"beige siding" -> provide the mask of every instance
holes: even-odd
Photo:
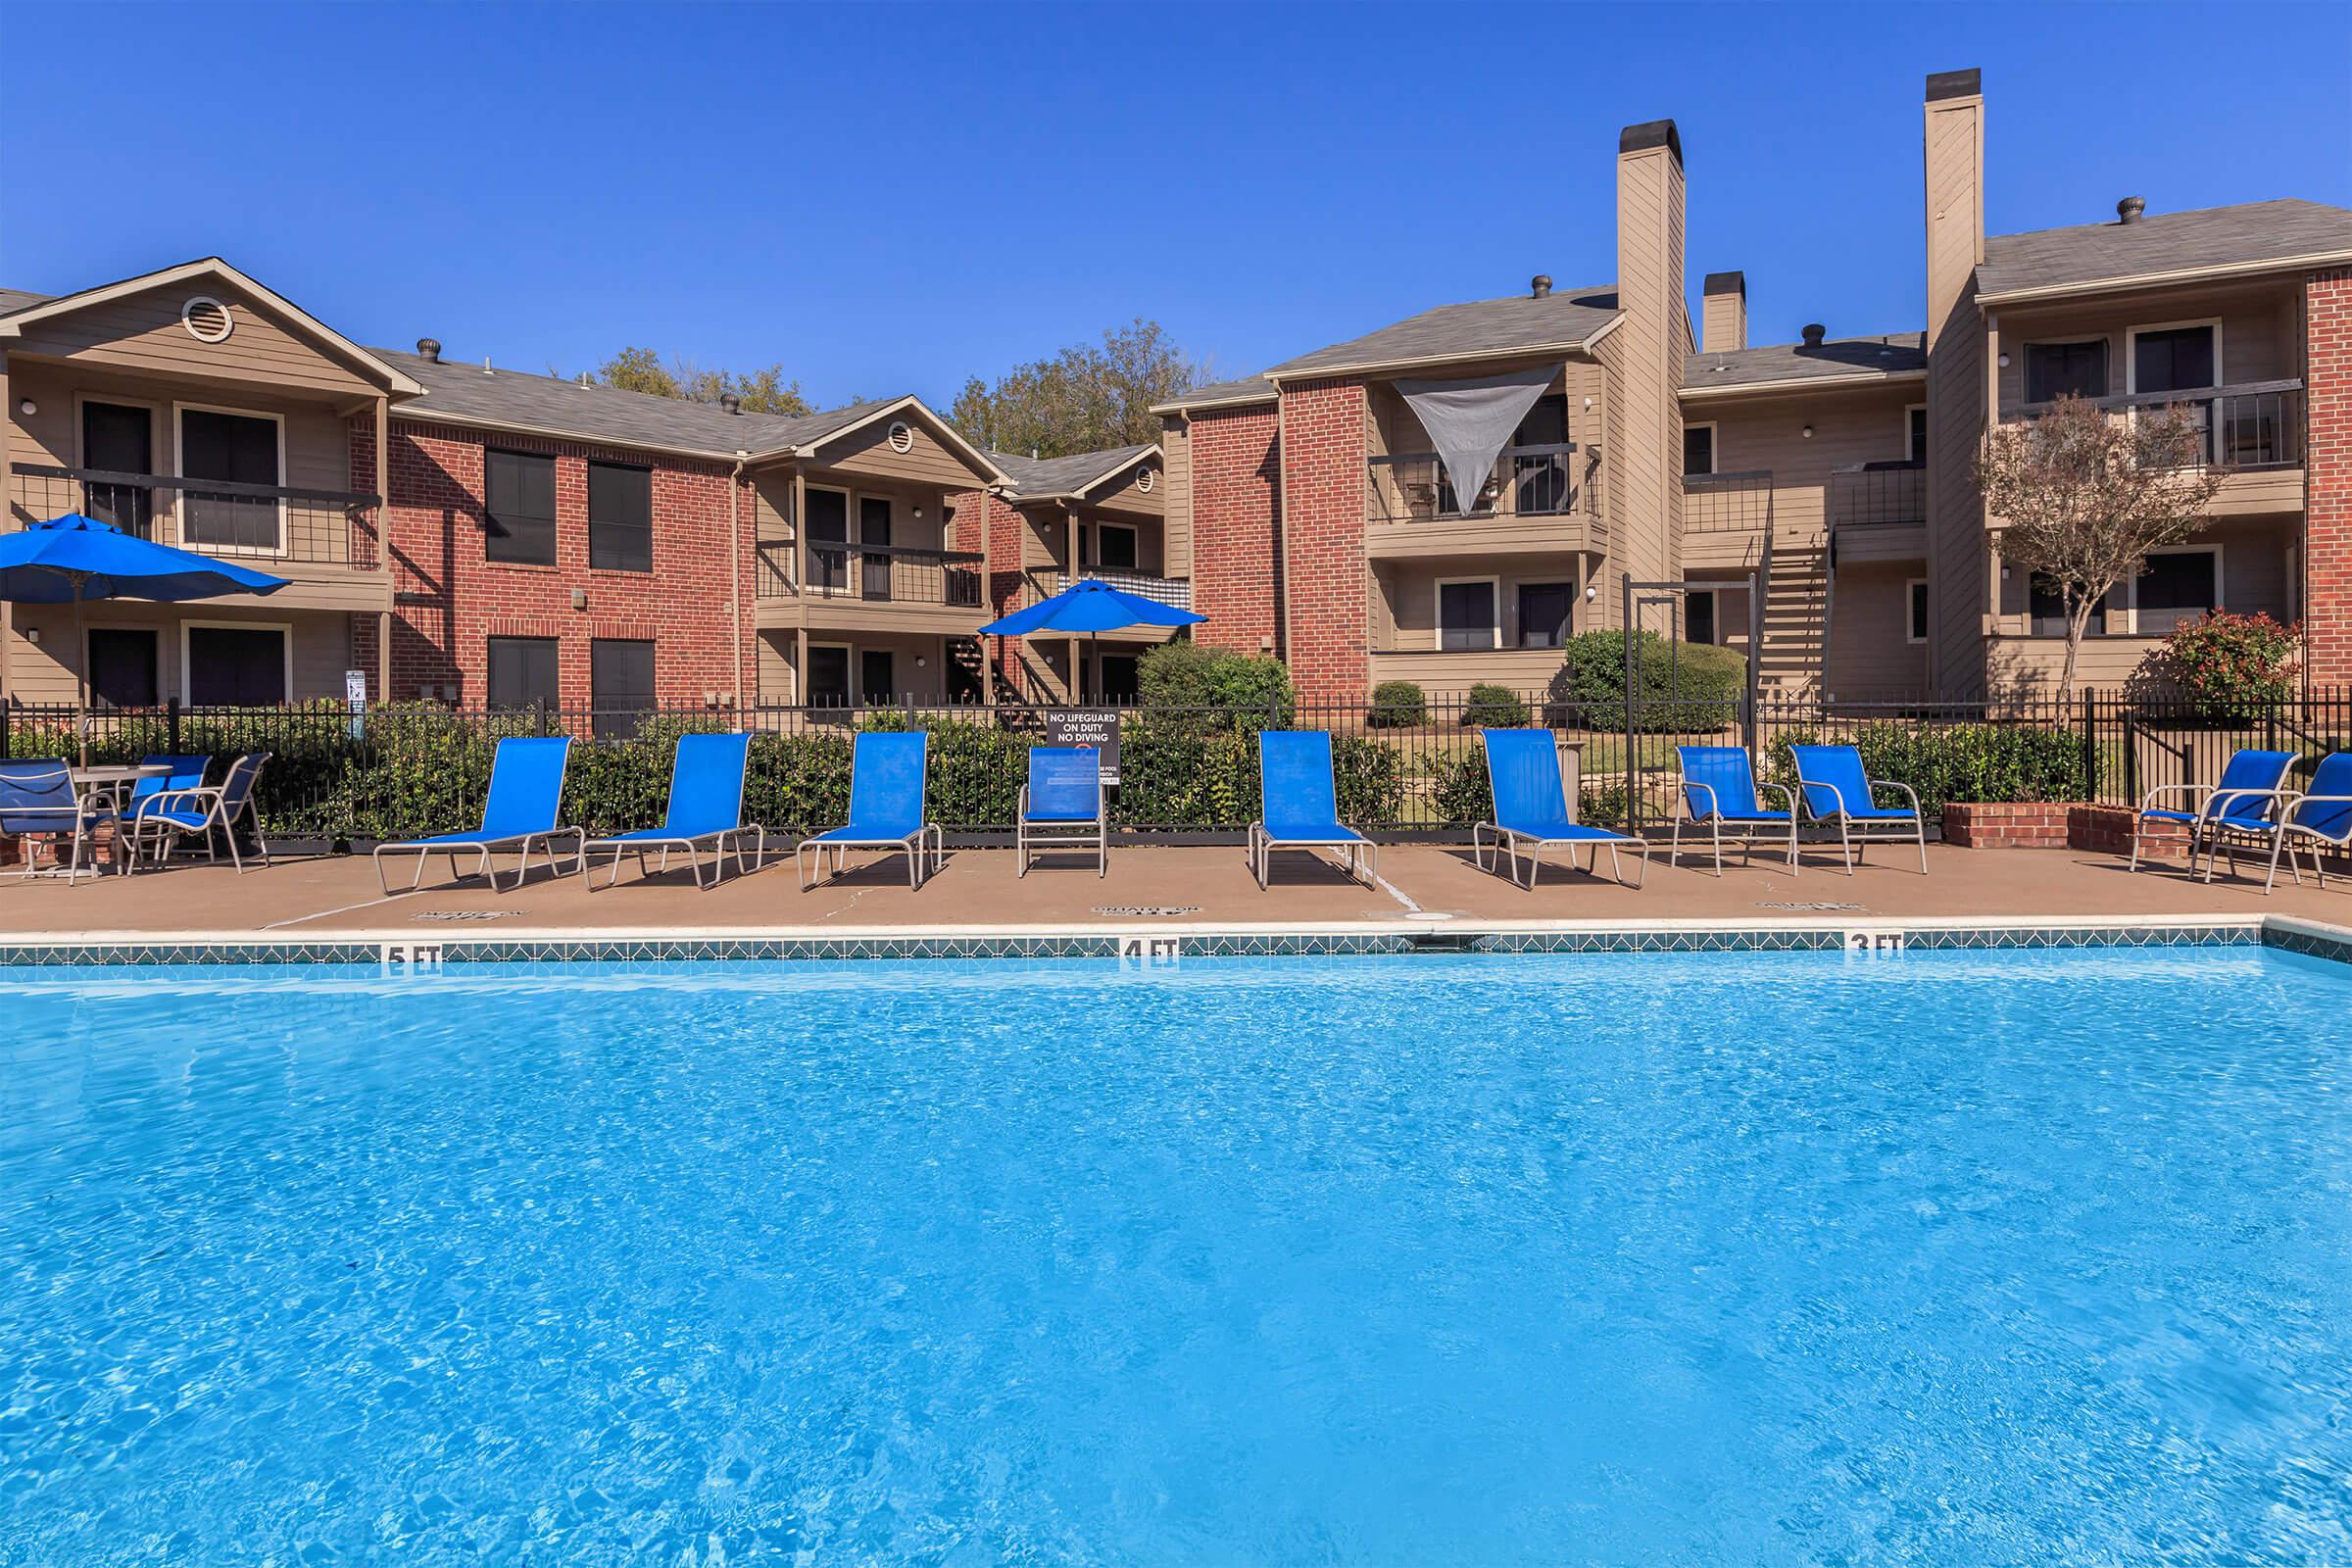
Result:
[[[2298,550],[2296,519],[2268,519],[2258,522],[2225,522],[2194,535],[2185,544],[2193,547],[2218,546],[2221,552],[2220,596],[2223,608],[2237,613],[2265,613],[2284,623],[2298,619],[2294,579]],[[2000,585],[1998,631],[2014,636],[2027,631],[2031,597],[2031,574],[2011,568]],[[2169,627],[2156,626],[2149,614],[2128,620],[2122,613],[2111,613],[2106,624],[2117,633],[2143,632],[2159,635]]]
[[[1158,464],[1148,461],[1132,469],[1120,484],[1089,495],[1088,505],[1094,509],[1158,518],[1164,516],[1166,498],[1163,476]],[[1146,475],[1150,476],[1150,487],[1146,488],[1141,482]]]
[[[1579,591],[1571,620],[1571,631],[1582,632],[1598,624],[1598,602],[1586,603],[1580,592],[1589,578],[1580,572],[1578,558],[1565,556],[1544,560],[1519,559],[1493,563],[1401,562],[1381,564],[1377,569],[1372,632],[1375,649],[1387,653],[1426,653],[1438,650],[1437,612],[1438,586],[1441,580],[1496,579],[1498,586],[1502,643],[1514,649],[1521,635],[1517,599],[1522,584],[1565,583]]]
[[[1874,695],[1915,696],[1927,693],[1926,644],[1907,642],[1909,582],[1924,577],[1925,565],[1874,564],[1866,566],[1840,565],[1835,582],[1828,658],[1827,692],[1832,697],[1862,701]]]
[[[1873,462],[1899,461],[1905,457],[1907,406],[1921,402],[1925,393],[1917,382],[1854,391],[1694,402],[1684,411],[1687,423],[1715,423],[1718,470],[1728,472],[1767,469],[1774,475],[1772,518],[1776,542],[1800,542],[1819,537],[1825,526],[1827,489],[1832,471]]]
[[[353,369],[287,328],[267,309],[215,281],[201,279],[165,289],[150,290],[31,324],[12,349],[12,357],[40,356],[214,381],[252,382],[366,397],[376,390]],[[196,295],[208,295],[227,305],[235,325],[225,341],[210,345],[192,335],[180,319],[183,304]]]
[[[1619,155],[1617,166],[1617,205],[1620,303],[1626,318],[1608,341],[1620,344],[1623,359],[1618,386],[1627,413],[1617,439],[1604,451],[1625,469],[1626,511],[1611,516],[1612,539],[1626,569],[1642,580],[1665,579],[1678,568],[1675,547],[1680,531],[1680,485],[1681,415],[1678,396],[1686,329],[1683,318],[1684,172],[1670,149],[1658,147]]]
[[[1162,437],[1163,465],[1161,483],[1166,534],[1166,555],[1168,575],[1190,577],[1192,568],[1192,469],[1189,423],[1177,416],[1163,419]]]
[[[811,469],[822,468],[897,486],[935,487],[949,491],[965,490],[994,478],[941,439],[938,433],[919,416],[903,416],[912,434],[911,450],[902,455],[889,446],[888,433],[893,418],[878,419],[815,450],[807,460]]]
[[[176,473],[176,409],[189,405],[222,408],[276,416],[281,420],[285,483],[294,487],[341,490],[355,488],[351,467],[350,421],[325,403],[251,386],[233,393],[198,391],[185,385],[103,369],[42,364],[11,358],[10,451],[12,463],[80,466],[79,407],[86,400],[144,407],[151,411],[156,473]],[[38,413],[27,417],[20,410],[24,399],[33,400]],[[372,490],[373,474],[361,475],[357,488]]]
[[[286,626],[291,633],[292,700],[340,699],[344,693],[344,672],[352,666],[351,617],[344,613],[286,610],[267,605],[251,609],[211,604],[179,606],[129,601],[106,601],[83,607],[85,626],[152,629],[157,635],[160,697],[170,699],[183,694],[182,628],[190,623]],[[7,664],[11,699],[28,706],[73,705],[77,699],[78,681],[74,612],[70,606],[14,606]],[[37,645],[27,637],[37,631]]]
[[[1973,272],[1984,257],[1984,101],[1979,95],[1931,101],[1925,108],[1930,443],[1927,538],[1931,561],[1931,669],[1942,694],[1963,697],[1982,687],[1987,568],[1983,512],[1973,470],[1986,414],[1986,324],[1976,309]]]
[[[2299,289],[2273,285],[2176,291],[2000,312],[2002,346],[2012,363],[1996,369],[2000,408],[2010,410],[2026,401],[2026,346],[2029,342],[2104,340],[2107,344],[2111,396],[2129,391],[2128,335],[2132,328],[2218,319],[2221,327],[2221,379],[2226,385],[2296,377],[2304,372],[2298,311]]]

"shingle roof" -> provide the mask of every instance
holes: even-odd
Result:
[[[0,318],[44,302],[52,296],[18,290],[0,288]]]
[[[2298,199],[2279,200],[2170,214],[2150,214],[2130,224],[2119,221],[1986,237],[1985,258],[1976,274],[1980,298],[2023,291],[2074,287],[2150,275],[2352,252],[2352,211]]]
[[[1364,335],[1277,365],[1269,373],[1287,375],[1555,349],[1566,351],[1583,347],[1619,315],[1614,283],[1590,288],[1557,290],[1543,298],[1528,295],[1438,307]]]
[[[1253,375],[1198,387],[1186,393],[1152,406],[1152,413],[1223,405],[1237,405],[1275,401],[1278,395],[1275,386],[1261,375]]]
[[[1024,499],[1075,494],[1113,472],[1123,470],[1137,459],[1157,449],[1153,442],[1042,460],[992,451],[988,455],[1013,482],[1016,495]]]
[[[400,404],[399,416],[428,418],[444,414],[461,422],[489,422],[618,443],[724,455],[745,451],[759,454],[818,439],[896,401],[880,400],[806,416],[731,415],[718,406],[597,386],[584,387],[571,380],[508,369],[485,373],[483,367],[387,350],[373,350],[426,386],[425,395]]]
[[[1923,373],[1927,364],[1924,330],[1906,333],[1827,340],[1817,346],[1787,344],[1752,347],[1738,351],[1692,354],[1685,360],[1683,390],[1691,393],[1796,382],[1879,379]]]

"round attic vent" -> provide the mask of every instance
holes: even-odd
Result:
[[[887,435],[888,442],[893,451],[902,455],[910,454],[913,444],[913,432],[906,421],[893,421],[888,428]]]
[[[192,336],[205,343],[219,343],[228,338],[233,328],[233,319],[227,307],[218,299],[208,296],[193,296],[183,304],[182,321]]]
[[[1154,487],[1156,480],[1155,470],[1146,467],[1140,471],[1136,480],[1136,487],[1139,493],[1150,494]]]

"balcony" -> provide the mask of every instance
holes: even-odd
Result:
[[[1375,559],[1437,555],[1471,556],[1596,550],[1605,547],[1605,531],[1592,503],[1597,478],[1595,456],[1573,443],[1505,447],[1468,504],[1458,495],[1436,453],[1396,454],[1369,459],[1367,476],[1367,553]]]
[[[812,541],[806,546],[805,573],[794,542],[769,540],[757,546],[755,600],[761,625],[970,630],[981,615],[985,558],[980,554],[897,546],[880,546]]]
[[[1916,462],[1870,464],[1835,470],[1829,476],[1825,498],[1826,517],[1840,563],[1914,561],[1924,559],[1927,489],[1925,465]]]
[[[1746,470],[1684,476],[1683,554],[1686,564],[1751,567],[1759,565],[1774,511],[1774,474],[1772,470]]]
[[[2216,516],[2301,510],[2305,454],[2305,383],[2299,378],[2203,388],[2113,396],[2089,400],[2094,407],[2127,418],[2136,410],[2180,406],[2189,409],[2204,435],[2204,463],[2226,466],[2230,471],[2211,509]],[[2035,417],[2057,406],[2052,403],[2017,405],[2002,412],[2003,424]]]
[[[1097,567],[1078,572],[1060,571],[1055,578],[1054,592],[1065,591],[1083,580],[1091,579],[1102,582],[1116,590],[1177,609],[1191,610],[1191,584],[1189,579],[1167,578],[1124,569]]]

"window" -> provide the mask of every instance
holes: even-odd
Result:
[[[218,480],[240,486],[275,487],[280,482],[279,422],[275,417],[198,408],[180,409],[179,466],[182,478]],[[280,508],[277,499],[190,488],[181,492],[181,541],[190,548],[276,553],[281,547]]]
[[[153,418],[149,408],[85,400],[81,407],[82,436],[81,466],[92,470],[140,474],[153,473]],[[144,486],[84,481],[81,511],[89,515],[138,537],[152,539],[152,490]]]
[[[849,495],[843,491],[811,488],[806,492],[804,531],[810,590],[835,595],[844,591],[848,581]],[[845,676],[843,686],[846,701],[847,681]]]
[[[2133,603],[2137,611],[2136,629],[2143,635],[2167,634],[2180,621],[2218,609],[2221,598],[2221,554],[2216,547],[2199,547],[2152,553],[2147,559],[2148,569],[2133,585]]]
[[[1688,424],[1684,431],[1684,458],[1683,472],[1688,476],[1711,475],[1717,471],[1716,426],[1712,424]]]
[[[808,652],[807,689],[803,695],[804,706],[847,708],[851,703],[850,649],[842,645],[811,645]]]
[[[288,634],[284,628],[186,624],[183,635],[183,682],[185,703],[196,707],[271,706],[284,703],[288,696]]]
[[[895,661],[892,651],[884,649],[865,649],[859,655],[859,671],[862,701],[869,705],[886,705],[896,701]]]
[[[593,732],[599,738],[635,736],[644,717],[655,709],[655,642],[645,640],[594,639],[591,643],[591,698]]]
[[[643,572],[652,571],[651,470],[642,467],[593,462],[588,465],[588,509],[590,564],[593,569]]]
[[[498,451],[485,452],[485,559],[497,563],[552,565],[556,564],[556,466],[553,457]]]
[[[2201,390],[2217,385],[2216,328],[2211,323],[2159,329],[2135,329],[2132,334],[2132,386],[2138,393]]]
[[[1134,526],[1103,522],[1094,528],[1097,566],[1101,568],[1133,571],[1138,569],[1139,534]]]
[[[1520,584],[1517,591],[1519,646],[1523,648],[1555,648],[1563,646],[1568,635],[1575,595],[1573,585],[1566,583]]]
[[[148,628],[92,627],[85,634],[91,691],[98,706],[109,708],[147,708],[159,705],[158,633]]]
[[[1929,444],[1927,409],[1923,404],[1907,408],[1906,448],[1905,456],[1907,461],[1917,464],[1925,464]]]
[[[1711,590],[1690,592],[1685,595],[1684,612],[1684,640],[1692,643],[1713,645],[1719,641],[1717,621],[1718,595]]]
[[[2035,635],[2064,636],[2068,630],[2063,599],[2056,583],[2036,571],[2029,585],[2029,608],[2032,633]],[[2087,624],[2086,636],[2104,635],[2106,611],[2119,608],[2119,596],[2125,591],[2120,586],[2108,595],[2099,612],[2094,613]]]
[[[488,705],[494,709],[531,708],[543,703],[553,708],[559,701],[558,658],[559,642],[556,638],[493,637],[487,641]]]
[[[2025,345],[2025,400],[2032,404],[2046,403],[2070,394],[2089,398],[2104,398],[2109,391],[2107,340],[2103,338],[2065,343],[2029,343]]]
[[[1907,602],[1906,642],[1913,644],[1922,644],[1928,640],[1929,613],[1928,582],[1923,578],[1908,579],[1906,587]]]
[[[1446,651],[1494,650],[1498,644],[1496,580],[1491,578],[1440,582],[1438,588],[1439,648]]]
[[[889,497],[860,496],[858,500],[859,545],[878,548],[884,553],[863,555],[861,570],[861,595],[868,600],[890,600],[893,596],[892,557],[887,552],[892,543],[893,505]]]

